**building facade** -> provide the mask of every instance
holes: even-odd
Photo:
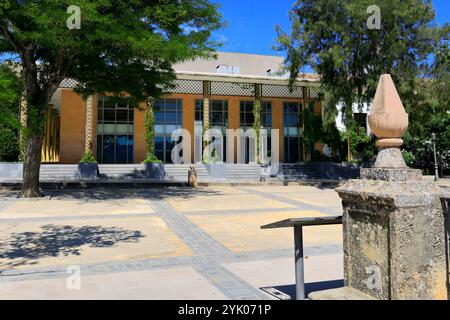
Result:
[[[321,108],[316,89],[320,84],[316,75],[304,74],[295,82],[292,92],[288,86],[288,77],[277,74],[283,62],[283,57],[264,56],[230,53],[219,53],[216,60],[197,60],[184,63],[175,66],[177,77],[174,89],[169,93],[155,100],[153,104],[155,119],[155,155],[165,163],[171,163],[171,152],[177,141],[172,141],[172,132],[177,129],[185,129],[193,139],[179,139],[187,151],[191,150],[193,162],[194,160],[195,141],[194,136],[205,127],[218,129],[225,133],[226,129],[247,129],[253,127],[254,120],[253,105],[258,99],[261,103],[261,126],[265,129],[279,129],[279,153],[280,161],[286,163],[295,163],[307,160],[312,148],[320,149],[321,145],[305,146],[303,142],[303,111],[308,102],[314,100],[314,113],[321,114]],[[146,157],[145,113],[146,103],[144,102],[137,106],[130,105],[126,99],[118,100],[108,96],[92,96],[84,99],[72,90],[77,83],[70,79],[65,79],[51,101],[52,111],[46,126],[47,131],[43,153],[43,162],[55,162],[63,164],[77,164],[85,150],[92,149],[99,163],[112,164],[141,163]],[[237,162],[237,149],[231,159]],[[271,147],[271,139],[269,135],[269,148]],[[224,149],[224,153],[233,151]]]

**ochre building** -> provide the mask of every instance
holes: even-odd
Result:
[[[228,53],[218,53],[218,58],[211,60],[197,60],[175,65],[177,78],[173,92],[154,100],[155,128],[155,152],[157,157],[165,163],[171,163],[171,151],[175,143],[171,137],[173,130],[181,128],[186,129],[191,135],[191,152],[194,153],[194,137],[196,130],[201,130],[205,125],[222,130],[252,128],[254,122],[253,105],[256,100],[261,101],[261,125],[264,129],[279,129],[279,151],[280,161],[286,163],[305,162],[314,150],[320,150],[320,144],[305,146],[303,139],[304,132],[303,113],[305,106],[311,102],[315,113],[321,114],[321,107],[317,92],[319,81],[318,76],[311,74],[302,74],[294,84],[293,90],[289,90],[287,76],[281,75],[279,71],[283,61],[283,57]],[[43,149],[43,162],[52,163],[71,164],[78,163],[85,150],[92,149],[99,163],[112,164],[141,163],[146,156],[145,131],[144,119],[146,103],[142,103],[138,107],[130,105],[126,99],[119,101],[108,96],[92,96],[85,99],[73,91],[77,82],[67,78],[61,84],[51,102],[51,111],[45,127],[46,133]],[[236,159],[236,150],[232,158]]]

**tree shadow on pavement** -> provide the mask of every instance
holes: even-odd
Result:
[[[199,188],[200,189],[184,187],[170,187],[168,188],[134,189],[109,189],[103,188],[80,190],[67,190],[53,191],[49,192],[54,200],[74,200],[97,201],[114,200],[138,198],[150,199],[164,199],[172,197],[185,198],[190,198],[198,196],[222,194],[222,192],[213,189]]]
[[[32,232],[14,233],[10,235],[6,241],[0,241],[0,267],[14,267],[37,264],[39,259],[43,258],[74,255],[81,255],[80,248],[86,245],[93,248],[105,248],[112,247],[121,242],[132,243],[136,243],[142,238],[146,236],[139,231],[134,231],[113,227],[89,226],[76,227],[68,225],[60,226],[50,224],[41,227],[43,232]]]

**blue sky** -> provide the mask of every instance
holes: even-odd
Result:
[[[249,53],[272,55],[283,55],[271,49],[275,42],[276,38],[275,25],[281,25],[284,31],[289,31],[290,27],[288,12],[295,0],[214,0],[221,5],[220,10],[228,24],[227,28],[216,33],[216,38],[224,41],[225,45],[219,50],[223,51]],[[436,13],[436,19],[439,24],[450,22],[450,0],[432,0]]]

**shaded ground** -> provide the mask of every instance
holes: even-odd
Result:
[[[292,230],[261,230],[260,225],[288,218],[333,215],[341,214],[341,205],[337,195],[332,189],[296,186],[266,187],[215,187],[196,189],[182,188],[126,190],[83,190],[51,192],[41,200],[21,200],[4,193],[0,205],[0,299],[18,298],[63,299],[270,299],[276,298],[261,289],[266,287],[289,288],[294,282]],[[305,229],[306,265],[306,279],[310,284],[335,285],[342,279],[342,239],[340,226],[326,226]],[[81,289],[73,290],[67,286],[69,266],[78,266],[81,272]]]

